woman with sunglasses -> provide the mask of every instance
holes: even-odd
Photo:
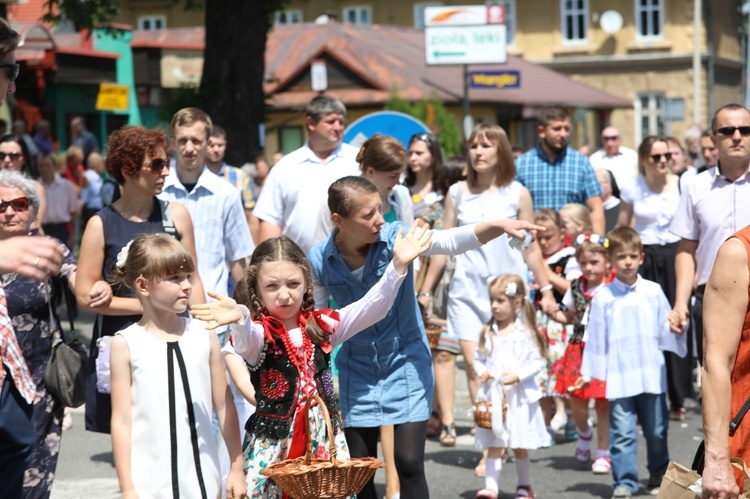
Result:
[[[37,280],[17,274],[3,274],[0,279],[7,298],[8,309],[23,356],[27,364],[36,387],[36,395],[32,410],[32,417],[36,435],[29,462],[25,471],[23,497],[49,497],[59,453],[63,414],[63,405],[47,391],[43,379],[45,368],[52,352],[52,329],[61,330],[54,306],[59,303],[64,286],[74,287],[76,274],[76,263],[72,254],[61,241],[57,241],[64,255],[60,273],[43,281]],[[18,172],[2,170],[0,174],[0,241],[30,234],[32,221],[36,219],[41,200],[38,194],[34,181]],[[92,292],[94,304],[101,304],[111,299],[111,288],[101,281]]]
[[[416,218],[420,217],[423,211],[431,205],[442,200],[443,196],[438,181],[443,164],[442,152],[436,136],[428,133],[420,133],[412,136],[409,142],[408,151],[409,161],[406,170],[406,178],[404,184],[408,187],[412,197],[414,216]]]
[[[676,283],[675,262],[680,238],[669,231],[670,222],[677,211],[680,196],[679,185],[679,177],[670,171],[672,155],[669,151],[669,145],[665,137],[649,136],[642,141],[638,150],[639,166],[639,175],[633,184],[621,187],[621,205],[617,226],[633,226],[642,238],[645,257],[639,271],[642,277],[660,284],[671,305],[674,306]],[[670,352],[665,352],[670,406],[670,419],[682,421],[685,417],[684,399],[691,393],[691,376],[690,361],[688,357],[682,358]]]
[[[109,433],[110,429],[111,406],[109,394],[97,392],[96,373],[96,359],[99,352],[98,338],[110,336],[139,320],[142,312],[140,303],[129,290],[121,286],[114,286],[112,301],[105,306],[93,307],[90,301],[92,287],[98,280],[111,278],[120,253],[134,238],[142,234],[166,232],[178,239],[196,259],[192,221],[186,208],[181,204],[160,202],[156,197],[161,191],[170,166],[168,140],[163,132],[136,126],[126,126],[112,133],[108,142],[105,165],[108,172],[120,185],[121,197],[89,219],[83,235],[79,258],[80,262],[76,290],[79,305],[98,313],[90,348],[89,377],[87,388],[86,430]],[[204,289],[196,271],[190,303],[205,303]]]
[[[15,171],[24,174],[32,180],[36,188],[40,201],[40,205],[37,211],[36,217],[32,222],[31,229],[32,233],[43,233],[41,227],[41,223],[46,211],[46,198],[44,189],[41,183],[36,180],[37,174],[32,165],[26,144],[13,135],[6,135],[0,139],[0,169]]]

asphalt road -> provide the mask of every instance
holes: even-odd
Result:
[[[51,499],[71,499],[88,498],[107,499],[120,497],[113,463],[109,436],[84,431],[83,408],[73,410],[73,428],[63,433],[57,472],[52,491]],[[457,369],[456,420],[459,436],[456,448],[442,448],[435,438],[426,442],[426,472],[432,498],[474,498],[477,490],[484,486],[483,480],[475,476],[473,471],[480,458],[480,452],[474,449],[473,437],[469,434],[472,421],[467,414],[469,403],[463,368]],[[574,458],[576,444],[558,439],[558,443],[552,447],[531,452],[532,486],[536,497],[560,498],[611,497],[611,476],[593,475],[588,466],[578,463]],[[702,437],[699,407],[689,409],[685,422],[671,422],[669,430],[669,447],[672,459],[688,466]],[[516,478],[515,468],[510,461],[503,468],[500,484],[502,499],[514,497]],[[83,314],[76,327],[86,336],[90,336],[92,325],[91,317]],[[639,453],[642,485],[649,478],[645,466],[645,447],[641,438]],[[377,471],[376,480],[380,496],[384,496],[384,471]]]

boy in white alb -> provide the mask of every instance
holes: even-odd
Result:
[[[643,260],[642,242],[637,233],[629,227],[619,227],[608,234],[610,260],[616,271],[616,279],[597,293],[592,302],[588,326],[588,341],[584,350],[581,373],[584,378],[606,379],[606,396],[610,403],[610,450],[614,483],[613,498],[629,498],[638,491],[638,462],[637,455],[638,437],[637,422],[640,422],[647,445],[647,464],[650,474],[648,490],[658,489],[669,462],[667,443],[668,412],[666,402],[666,370],[663,351],[671,351],[684,358],[687,352],[685,336],[671,333],[669,325],[670,306],[660,286],[639,276],[638,269]]]

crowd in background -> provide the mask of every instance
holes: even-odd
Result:
[[[61,246],[54,255],[45,253],[1,275],[8,309],[19,355],[3,369],[18,388],[3,387],[3,397],[23,397],[14,416],[34,423],[18,456],[24,464],[23,484],[8,481],[7,490],[23,490],[23,497],[49,497],[63,429],[69,426],[64,407],[45,389],[43,377],[61,302],[97,313],[89,360],[86,429],[113,434],[113,446],[130,444],[134,457],[144,442],[122,431],[143,402],[123,401],[122,376],[113,367],[112,396],[95,367],[102,354],[121,359],[122,337],[132,346],[134,328],[156,324],[155,293],[137,274],[119,281],[132,243],[178,251],[185,292],[183,307],[224,318],[205,353],[214,364],[219,347],[230,375],[231,413],[214,398],[215,415],[199,422],[201,439],[231,438],[221,449],[206,446],[208,469],[216,462],[216,476],[198,471],[199,483],[222,478],[232,491],[240,491],[237,465],[242,464],[250,497],[276,497],[280,492],[257,471],[294,453],[293,416],[281,428],[270,422],[281,417],[273,390],[285,383],[299,383],[301,400],[284,399],[293,415],[305,397],[319,395],[345,422],[335,441],[353,457],[377,456],[380,441],[386,463],[386,497],[429,497],[424,468],[424,438],[436,437],[445,448],[456,445],[454,406],[456,358],[462,356],[478,427],[471,429],[484,456],[474,472],[486,480],[476,497],[495,499],[503,485],[500,472],[512,448],[518,473],[515,498],[534,497],[529,451],[549,445],[556,434],[577,442],[574,456],[598,474],[612,474],[615,499],[638,494],[637,421],[647,442],[648,492],[657,491],[669,460],[666,440],[668,421],[683,421],[687,408],[699,398],[693,383],[703,357],[702,299],[721,242],[750,223],[745,177],[750,160],[750,111],[736,104],[719,108],[708,130],[691,127],[684,138],[647,136],[633,149],[622,146],[619,130],[609,125],[601,131],[601,149],[570,148],[571,119],[566,108],[551,106],[540,112],[537,147],[527,151],[512,145],[501,126],[480,123],[466,140],[466,157],[443,158],[438,135],[417,132],[406,145],[384,134],[374,135],[358,148],[342,142],[347,110],[339,100],[321,94],[306,109],[307,142],[297,150],[237,168],[226,163],[227,132],[200,109],[185,108],[173,116],[169,134],[141,127],[124,127],[111,134],[103,151],[81,117],[71,119],[72,142],[63,148],[54,141],[48,121],[39,121],[31,131],[20,119],[0,140],[0,240],[28,244],[27,235],[50,236]],[[303,276],[299,304],[287,323],[261,286],[265,279],[283,279],[270,271],[269,262]],[[330,307],[328,323],[345,324],[328,346],[305,324],[319,321],[312,311]],[[134,477],[129,455],[118,448],[115,459],[124,493],[150,486]],[[366,307],[369,300],[384,316],[349,324],[349,307]],[[58,264],[53,277],[35,275],[43,258]],[[338,403],[327,385],[330,366],[338,376]],[[135,355],[123,364],[138,383]],[[375,498],[372,480],[357,497]],[[166,242],[143,240],[148,234],[167,234]],[[383,286],[390,286],[390,301],[376,297]],[[429,343],[424,327],[441,332]],[[173,275],[155,270],[150,280]],[[268,372],[279,376],[271,386]],[[238,436],[246,442],[240,455]]]

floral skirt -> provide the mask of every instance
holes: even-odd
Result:
[[[537,310],[536,321],[537,319],[537,326],[542,334],[547,338],[548,356],[547,355],[549,370],[534,377],[546,396],[556,396],[568,398],[568,394],[560,394],[555,391],[557,380],[557,374],[560,369],[560,363],[565,353],[569,338],[572,334],[572,326],[562,324],[551,319],[541,310]]]
[[[570,343],[567,347],[564,355],[559,364],[559,369],[556,375],[556,380],[555,391],[560,394],[568,395],[567,388],[573,385],[580,376],[580,370],[582,362],[582,358],[585,344],[582,342],[577,343]],[[577,398],[588,399],[606,399],[606,382],[598,379],[593,379],[587,386],[574,392],[570,395]]]
[[[263,469],[286,459],[292,439],[293,424],[292,424],[287,438],[276,440],[265,438],[257,438],[248,432],[243,443],[244,470],[246,475],[247,495],[248,499],[281,499],[283,490],[273,481],[268,479],[259,472]],[[313,406],[309,413],[309,421],[311,432],[313,458],[329,458],[327,432],[322,412],[318,406]],[[334,439],[337,451],[337,460],[350,459],[349,450],[342,430],[335,430]]]

